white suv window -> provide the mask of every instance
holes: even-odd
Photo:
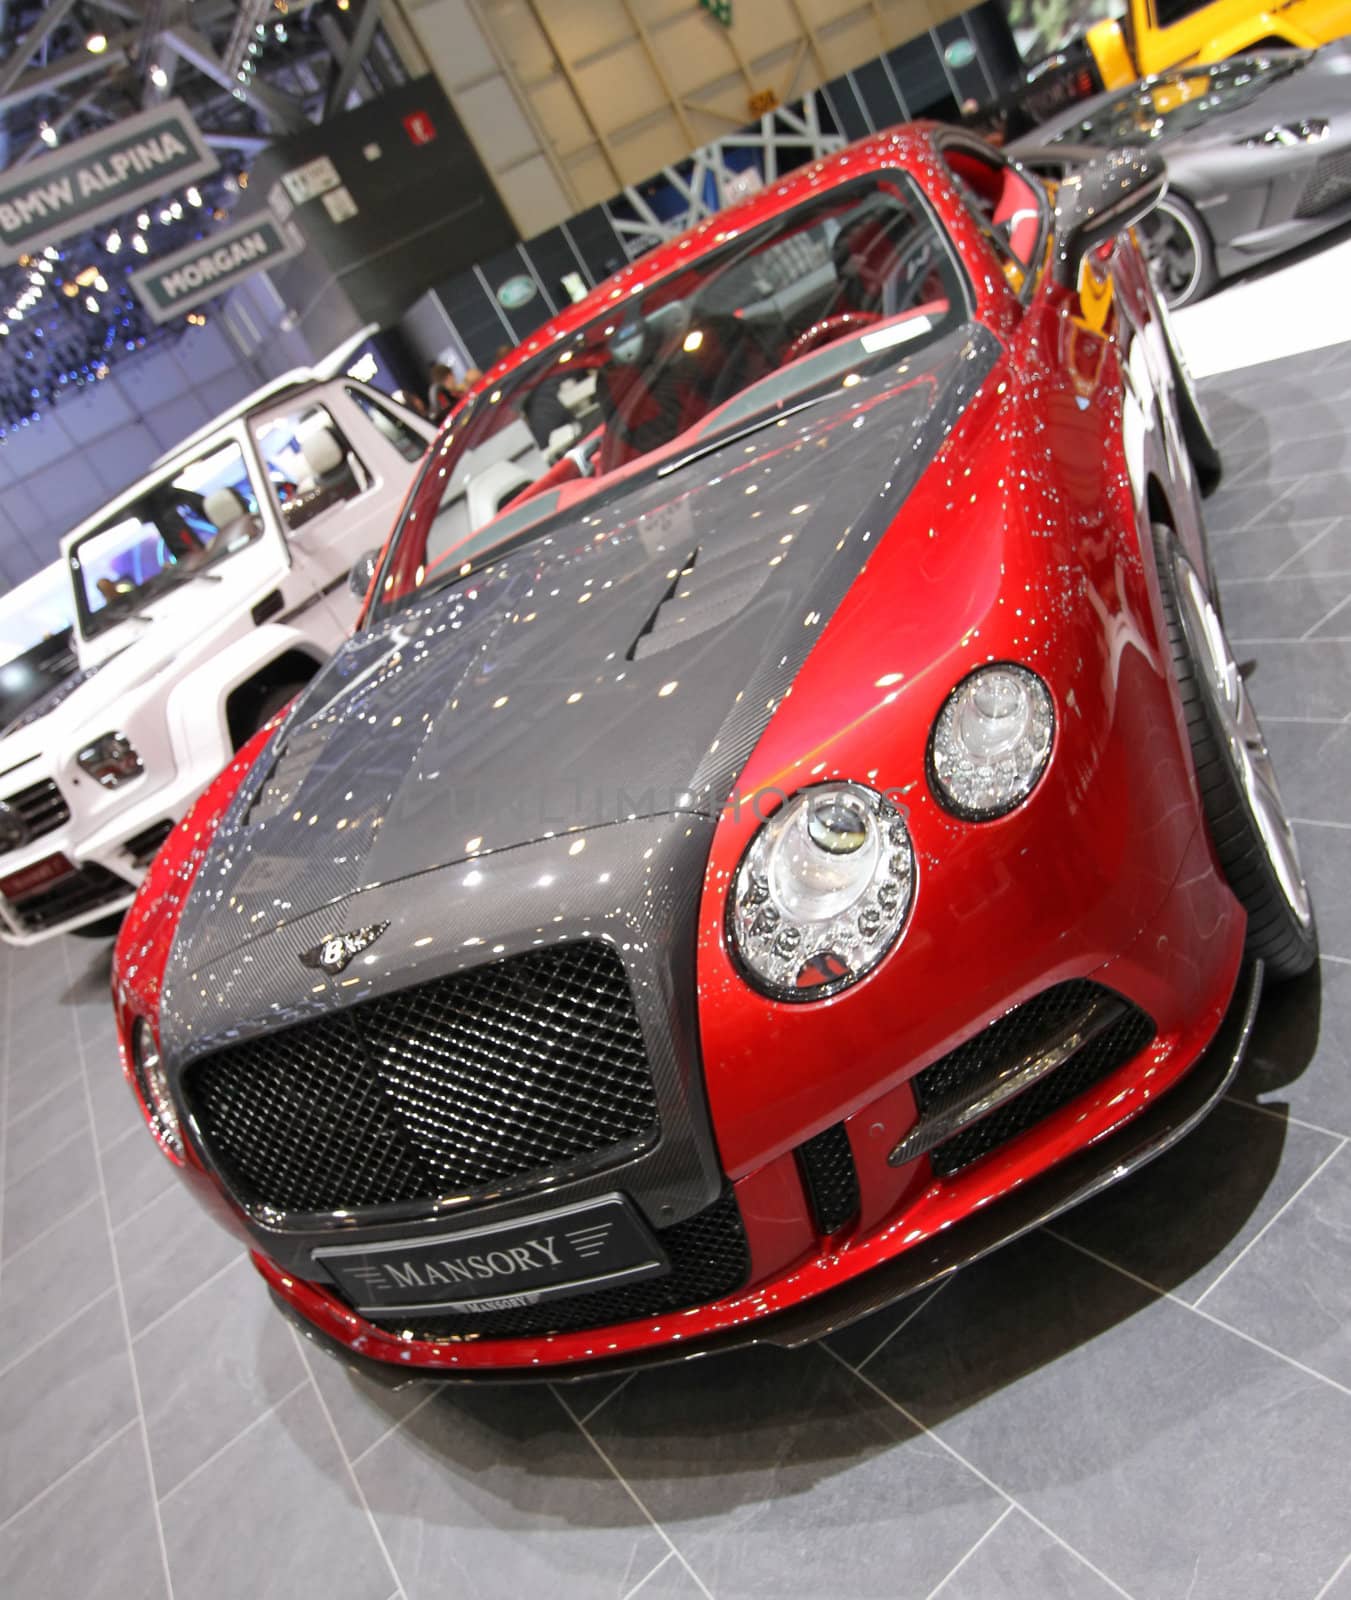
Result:
[[[348,385],[344,391],[354,403],[359,406],[383,438],[410,464],[418,464],[427,450],[427,442],[409,425],[364,390]]]
[[[160,480],[101,527],[80,540],[70,553],[82,630],[90,638],[162,593],[251,543],[262,531],[257,494],[238,442],[227,441],[185,466],[170,480]]]
[[[325,406],[309,403],[293,411],[271,417],[254,430],[258,448],[288,531],[295,531],[332,506],[347,503],[369,489],[373,480]]]

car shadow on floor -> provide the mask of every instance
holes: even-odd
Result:
[[[959,1274],[927,1305],[921,1296],[887,1309],[818,1346],[784,1352],[771,1346],[645,1371],[621,1388],[610,1378],[557,1386],[563,1402],[640,1494],[669,1493],[672,1481],[701,1502],[696,1481],[708,1476],[727,1510],[780,1494],[796,1495],[916,1436],[914,1420],[936,1425],[1107,1338],[1168,1295],[1183,1317],[1313,1170],[1326,1152],[1276,1104],[1254,1106],[1227,1098],[1190,1135],[1162,1157],[1044,1230],[1006,1247]],[[558,1472],[604,1482],[609,1473],[598,1451],[559,1443],[574,1425],[540,1386],[425,1385],[429,1400],[367,1456],[359,1471],[378,1512],[388,1493],[381,1480],[410,1451],[420,1470],[452,1482],[495,1466],[492,1492],[522,1512],[538,1508],[546,1479]],[[1319,1030],[1321,984],[1317,972],[1297,983],[1269,988],[1256,1030],[1264,1059],[1280,1060],[1281,1078],[1266,1077],[1265,1090],[1294,1079],[1314,1054]],[[410,1397],[363,1371],[339,1386],[328,1357],[315,1351],[310,1359],[328,1368],[323,1385],[341,1430],[344,1407],[375,1413],[391,1431],[410,1411]],[[604,1496],[567,1501],[569,1516],[608,1527],[631,1510]]]

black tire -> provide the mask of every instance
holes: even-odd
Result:
[[[1169,190],[1149,215],[1138,224],[1157,289],[1172,311],[1200,300],[1212,291],[1218,279],[1213,242],[1206,225],[1193,205],[1182,194]]]
[[[1251,702],[1202,581],[1166,527],[1154,527],[1164,625],[1184,713],[1208,831],[1223,875],[1248,915],[1245,954],[1262,961],[1271,979],[1292,978],[1308,970],[1318,957],[1318,930],[1298,861],[1298,853]],[[1226,692],[1215,663],[1223,654]]]
[[[125,913],[120,912],[73,929],[69,930],[73,936],[93,940],[104,940],[114,938],[121,927]]]

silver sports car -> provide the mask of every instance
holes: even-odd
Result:
[[[1351,220],[1351,39],[1343,39],[1316,51],[1288,51],[1234,58],[1210,66],[1178,67],[1067,110],[1010,147],[1010,153],[1038,168],[1073,166],[1078,147],[1151,146],[1165,157],[1168,193],[1142,228],[1161,292],[1173,308],[1202,298],[1221,280]]]

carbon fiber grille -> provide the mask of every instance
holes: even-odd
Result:
[[[26,932],[43,932],[132,893],[132,885],[101,866],[91,863],[64,876],[35,893],[11,902],[11,910]]]
[[[1125,1010],[1117,1020],[1085,1044],[1062,1065],[991,1113],[961,1130],[931,1150],[934,1172],[947,1177],[985,1156],[1070,1101],[1145,1048],[1155,1035],[1153,1021],[1140,1010],[1123,1002]],[[986,1081],[992,1082],[1008,1063],[1032,1051],[1108,992],[1087,980],[1074,980],[1049,989],[1015,1009],[917,1075],[913,1084],[920,1115],[933,1114]]]
[[[529,1177],[619,1147],[634,1151],[656,1138],[658,1113],[640,1028],[621,960],[608,944],[588,940],[527,954],[361,1004],[345,1012],[254,1038],[193,1063],[184,1074],[183,1092],[208,1152],[242,1203],[292,1213],[355,1209],[436,1198]]]
[[[1294,214],[1297,219],[1312,218],[1351,200],[1351,149],[1329,153],[1317,160],[1300,196]]]
[[[406,1312],[397,1318],[375,1319],[381,1327],[427,1339],[443,1339],[455,1336],[494,1339],[533,1337],[598,1328],[653,1317],[717,1300],[743,1286],[750,1272],[750,1257],[736,1199],[730,1188],[707,1210],[656,1234],[672,1266],[669,1274],[624,1287],[560,1298],[531,1307],[483,1313],[431,1313],[420,1317]]]
[[[797,1155],[807,1197],[819,1234],[835,1233],[857,1214],[860,1201],[857,1171],[844,1123],[837,1123],[798,1147]]]
[[[31,839],[38,838],[64,825],[70,818],[69,806],[54,781],[47,779],[6,796],[5,803],[21,817]]]

